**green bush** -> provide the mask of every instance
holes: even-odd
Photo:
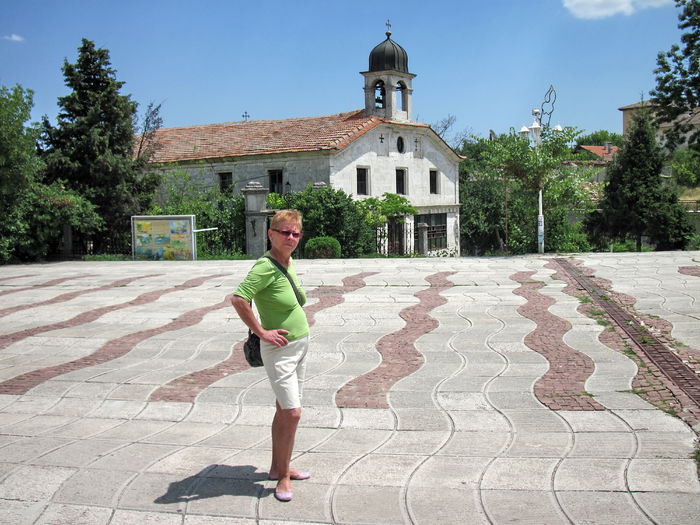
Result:
[[[343,245],[343,257],[356,257],[362,254],[376,251],[375,228],[366,221],[366,212],[361,206],[342,190],[338,190],[328,187],[321,189],[314,189],[310,184],[303,191],[281,194],[269,193],[267,202],[270,209],[295,209],[302,213],[304,233],[305,237],[300,243],[302,252],[306,257],[307,251],[305,238],[310,238],[328,236],[332,236]]]
[[[62,239],[63,225],[68,223],[77,234],[91,234],[103,227],[104,223],[97,213],[94,205],[76,192],[66,189],[59,183],[45,184],[32,181],[27,188],[18,194],[15,205],[6,214],[4,223],[0,225],[0,262],[27,261],[45,260],[49,255],[57,252]]]
[[[690,237],[690,240],[687,247],[685,248],[688,250],[700,250],[700,235],[695,234]]]
[[[341,250],[339,241],[331,237],[323,236],[325,237],[316,237],[309,239],[306,243],[304,251],[307,258],[315,259],[318,258],[339,258],[341,254]]]
[[[201,260],[208,259],[226,259],[245,258],[245,228],[244,199],[243,195],[229,192],[221,192],[216,188],[209,187],[201,180],[182,170],[175,170],[164,175],[160,192],[148,211],[149,215],[196,215],[196,228],[218,228],[218,230],[199,233],[197,237],[197,258]]]

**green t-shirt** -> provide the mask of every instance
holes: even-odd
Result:
[[[300,305],[288,279],[266,256],[258,259],[246,277],[236,290],[234,294],[249,301],[253,300],[257,306],[261,324],[266,330],[283,329],[289,332],[285,337],[290,341],[297,340],[309,334],[309,327],[307,317],[302,307],[306,302],[306,296],[299,283],[294,266],[290,258],[290,265],[287,270],[301,296],[302,304]]]

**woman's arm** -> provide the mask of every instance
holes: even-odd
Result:
[[[268,330],[264,329],[255,316],[250,303],[245,299],[237,295],[233,295],[231,302],[240,318],[248,327],[252,332],[256,334],[263,340],[278,347],[288,344],[288,340],[284,337],[289,331],[281,329]]]

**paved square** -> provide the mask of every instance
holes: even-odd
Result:
[[[607,327],[584,314],[580,297],[571,294],[552,255],[497,258],[298,260],[296,266],[309,300],[305,308],[312,324],[310,364],[293,464],[313,472],[311,480],[295,483],[295,500],[285,505],[271,497],[274,483],[267,480],[273,400],[263,369],[249,369],[240,349],[247,332],[227,297],[250,269],[251,261],[56,263],[0,267],[0,523],[182,523],[474,524],[479,523],[696,524],[700,510],[700,484],[692,455],[697,441],[692,418],[679,419],[653,406],[635,392],[639,364],[606,340]],[[582,254],[569,259],[631,298],[636,312],[670,323],[672,336],[691,356],[700,351],[700,251],[632,254]]]

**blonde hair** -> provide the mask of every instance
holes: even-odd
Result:
[[[270,228],[277,228],[281,223],[285,222],[289,222],[293,223],[297,225],[300,231],[302,230],[302,216],[300,212],[296,210],[292,209],[286,209],[284,210],[279,210],[272,216],[270,224]]]

